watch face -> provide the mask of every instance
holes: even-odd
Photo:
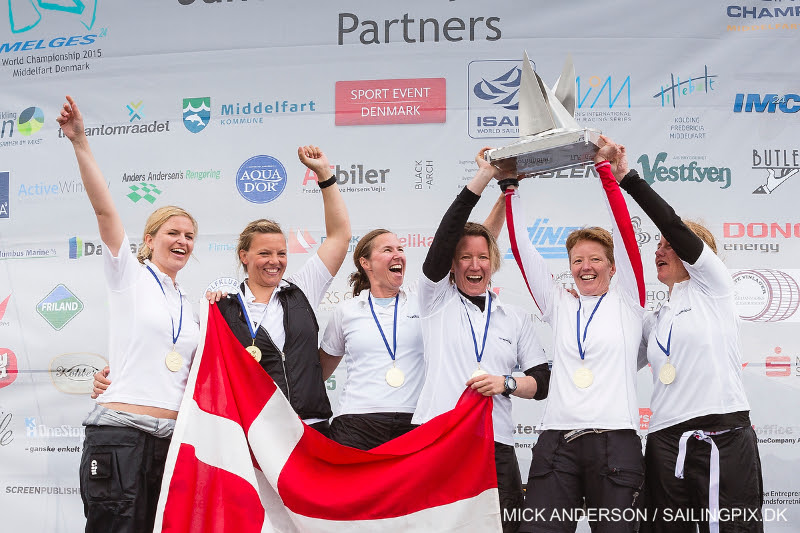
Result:
[[[516,390],[517,386],[516,380],[513,376],[509,376],[507,379],[507,388],[511,390],[512,392]]]

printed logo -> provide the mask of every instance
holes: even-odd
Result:
[[[10,218],[9,201],[9,182],[10,172],[0,172],[0,219],[6,218]]]
[[[261,101],[238,102],[230,104],[223,104],[221,107],[219,124],[223,126],[253,124],[262,124],[265,116],[269,117],[275,115],[316,112],[316,103],[312,100],[301,102],[286,100],[281,101],[277,100],[266,104]]]
[[[763,95],[750,93],[746,94],[738,93],[735,98],[733,109],[734,113],[747,112],[754,112],[761,113],[766,112],[775,114],[776,109],[784,113],[795,113],[800,111],[800,95],[794,94],[789,94],[781,95],[773,93]]]
[[[800,223],[756,222],[745,223],[735,222],[724,222],[723,227],[723,236],[727,239],[742,239],[746,238],[755,239],[755,242],[735,243],[725,243],[722,249],[730,251],[757,251],[765,253],[778,253],[780,249],[780,243],[767,243],[761,239],[787,239],[800,238]]]
[[[336,115],[335,122],[337,126],[362,125],[397,124],[446,123],[446,78],[420,78],[418,79],[402,79],[338,81],[335,87]]]
[[[129,118],[129,122],[133,122],[135,120],[142,120],[143,116],[143,101],[140,100],[139,102],[132,102],[126,105],[126,110],[127,108]]]
[[[652,415],[652,410],[648,408],[639,408],[640,424],[640,431],[648,431],[649,429],[650,422]]]
[[[600,76],[576,76],[576,103],[575,118],[580,122],[631,122],[630,110],[631,106],[631,83],[630,76],[625,77],[621,83],[609,76],[604,79]]]
[[[727,31],[732,32],[744,32],[764,30],[791,30],[796,31],[798,26],[794,22],[790,23],[783,22],[784,17],[791,17],[792,22],[800,13],[800,9],[796,6],[788,5],[784,7],[749,7],[745,5],[726,5],[726,16],[733,21],[737,22],[741,21],[745,25],[731,24],[727,24]],[[750,18],[753,23],[759,22],[756,24],[748,24]],[[778,2],[782,0],[772,0]]]
[[[50,376],[54,386],[62,392],[72,394],[91,394],[93,387],[93,376],[108,364],[106,360],[98,354],[90,353],[67,353],[56,356],[50,363],[49,368]]]
[[[429,159],[422,159],[418,160],[414,159],[414,190],[429,190],[433,187],[435,175],[434,174],[434,161]]]
[[[59,284],[42,300],[37,305],[37,312],[56,330],[60,330],[84,309],[84,305],[80,300],[62,284]]]
[[[9,302],[11,297],[10,293],[1,303],[0,301],[0,325],[8,324],[6,323],[2,322]]]
[[[720,188],[727,189],[731,183],[731,169],[727,167],[699,167],[697,160],[693,160],[688,164],[683,163],[668,167],[663,164],[669,155],[665,152],[660,152],[653,160],[652,164],[649,156],[645,154],[639,157],[637,161],[642,167],[644,180],[651,185],[657,181],[662,182],[668,181],[673,182],[695,182],[699,183],[705,181],[715,183],[721,183]],[[691,156],[679,156],[674,159],[695,159]]]
[[[290,253],[309,253],[317,243],[306,229],[289,230],[288,247]]]
[[[154,184],[143,183],[139,185],[135,184],[128,187],[132,192],[126,195],[131,200],[137,204],[140,200],[144,200],[152,204],[155,202],[157,198],[163,191],[156,187]]]
[[[200,98],[183,98],[183,123],[187,130],[193,133],[197,133],[203,130],[207,126],[210,121],[211,113],[211,97],[202,97]]]
[[[678,100],[689,97],[696,96],[700,94],[707,94],[715,89],[714,85],[718,76],[709,74],[709,70],[706,64],[702,74],[693,77],[691,76],[683,80],[677,75],[671,72],[668,84],[660,86],[660,91],[652,97],[659,100],[662,107],[669,107],[676,108]]]
[[[537,250],[543,258],[547,259],[568,258],[568,254],[565,246],[568,235],[580,227],[554,226],[548,225],[549,218],[537,218],[534,222],[532,226],[528,226],[528,237]],[[514,259],[513,254],[510,247],[505,255],[505,259]]]
[[[43,423],[38,422],[37,417],[25,417],[26,438],[31,439],[66,438],[82,438],[86,435],[84,426],[71,426],[66,424],[58,426],[49,426]],[[30,451],[46,451],[44,450],[32,450]]]
[[[518,111],[519,91],[521,80],[521,69],[519,61],[507,60],[471,61],[468,66],[468,86],[470,90],[468,97],[468,131],[471,138],[500,138],[517,137],[519,133]],[[535,71],[535,63],[530,63]]]
[[[228,294],[238,294],[240,291],[240,283],[236,278],[228,277],[222,277],[216,279],[209,284],[206,289],[206,292],[210,292],[221,291]]]
[[[19,132],[24,136],[29,136],[39,131],[44,124],[44,113],[39,107],[29,107],[22,111],[19,116],[18,121]]]
[[[631,221],[638,245],[641,251],[642,245],[650,242],[652,238],[650,234],[642,229],[642,222],[640,216],[631,217]]]
[[[800,288],[795,278],[787,271],[768,269],[750,269],[736,272],[733,276],[735,288],[735,300],[738,314],[743,320],[761,322],[771,322],[787,320],[791,322],[800,322],[800,316],[794,316],[800,304]],[[795,274],[800,274],[800,271],[791,271]]]
[[[287,181],[287,173],[285,168],[279,160],[269,155],[258,155],[246,160],[237,171],[236,186],[241,196],[251,203],[268,203],[280,196],[285,188]]]
[[[68,241],[68,255],[69,259],[78,259],[84,256],[98,255],[102,255],[102,243],[96,244],[90,241],[84,241],[77,237],[71,237]]]
[[[14,382],[18,374],[18,367],[16,355],[9,348],[0,348],[0,389],[1,389],[10,385]]]
[[[786,377],[791,376],[791,359],[789,356],[779,355],[767,356],[765,359],[765,374],[769,377]],[[774,354],[781,354],[783,348],[779,347],[774,347]]]
[[[367,191],[376,192],[382,192],[387,190],[385,186],[387,177],[391,169],[379,169],[365,168],[365,164],[351,164],[348,170],[345,166],[337,165],[329,167],[333,170],[333,175],[336,179],[339,188],[343,193],[350,192],[363,192]],[[319,180],[317,175],[309,169],[307,169],[303,179],[304,192],[315,193],[319,193],[319,188],[316,186]]]
[[[95,22],[97,5],[99,0],[74,0],[50,2],[40,1],[36,2],[30,1],[14,2],[8,1],[10,29],[14,33],[20,33],[28,31],[36,27],[42,19],[43,12],[53,11],[74,15],[85,29],[91,30]]]
[[[771,194],[776,188],[784,183],[790,178],[796,175],[800,170],[800,150],[796,149],[791,150],[781,149],[767,149],[761,150],[753,149],[752,154],[752,169],[762,171],[765,181],[757,188],[753,192],[753,194]]]

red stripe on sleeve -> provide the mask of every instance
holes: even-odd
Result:
[[[517,237],[514,222],[514,217],[512,203],[513,190],[506,190],[504,194],[505,196],[505,200],[507,224],[511,246],[512,253],[518,266],[530,294],[533,299],[535,304],[541,313],[543,312],[531,290],[520,255],[517,243]],[[526,235],[524,238],[528,238]]]

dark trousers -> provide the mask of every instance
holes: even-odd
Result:
[[[626,532],[635,531],[638,525],[637,516],[644,479],[644,463],[641,451],[641,441],[635,430],[617,430],[600,433],[588,433],[568,442],[564,437],[567,431],[548,430],[542,433],[533,449],[523,516],[522,532],[575,532],[577,525],[577,519],[581,518],[580,509],[584,507],[592,531],[596,533]]]
[[[152,530],[170,439],[158,438],[134,428],[105,426],[87,426],[84,447],[79,467],[81,495],[87,520],[85,531],[89,533],[137,533]]]
[[[363,450],[369,450],[387,442],[408,432],[416,427],[411,424],[412,413],[400,413],[388,412],[386,413],[349,414],[340,415],[333,419],[330,428],[330,438],[343,445]]]
[[[495,460],[498,484],[498,488],[502,525],[503,533],[514,533],[518,531],[520,523],[518,520],[511,520],[510,518],[518,516],[516,512],[523,506],[524,499],[521,476],[514,446],[495,442]]]
[[[328,420],[322,420],[324,421],[317,422],[309,425],[309,427],[316,430],[328,438],[332,438],[331,435],[331,428],[330,424]]]
[[[643,531],[658,533],[694,533],[698,528],[701,533],[708,533],[709,480],[711,447],[710,443],[692,438],[688,438],[684,466],[684,479],[675,478],[675,469],[678,452],[680,433],[672,432],[668,428],[648,435],[645,454],[646,466],[646,483],[645,498],[648,520],[643,526]],[[761,516],[763,486],[760,461],[755,433],[750,426],[711,436],[719,451],[720,482],[719,486],[720,532],[764,532]]]

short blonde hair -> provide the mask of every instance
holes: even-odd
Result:
[[[613,238],[610,232],[603,228],[599,227],[586,227],[572,231],[569,235],[566,241],[566,247],[569,255],[571,256],[571,250],[578,242],[586,240],[596,242],[603,246],[607,258],[613,266],[615,264],[614,255],[614,249]]]
[[[253,238],[256,234],[281,234],[286,240],[286,237],[278,223],[272,220],[266,219],[258,219],[249,223],[240,234],[236,252],[237,258],[241,258],[240,251],[249,251]],[[241,266],[247,271],[246,265],[239,259]]]
[[[492,274],[498,271],[502,264],[502,259],[497,241],[495,237],[488,228],[481,224],[473,222],[467,222],[464,227],[463,233],[459,239],[469,236],[476,236],[485,238],[487,242],[489,253],[491,269]],[[451,283],[455,283],[455,276],[451,271],[449,279]]]
[[[198,225],[195,219],[185,209],[175,206],[165,206],[155,210],[148,218],[145,224],[143,235],[142,243],[137,253],[137,259],[141,264],[152,257],[152,250],[146,243],[146,235],[154,237],[159,230],[167,220],[175,216],[182,216],[187,218],[191,221],[196,235],[198,229]]]

